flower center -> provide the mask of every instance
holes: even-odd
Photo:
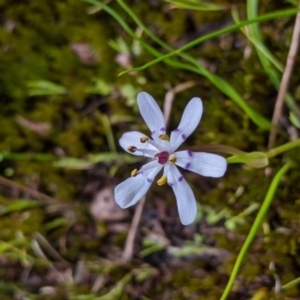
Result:
[[[160,153],[159,153],[155,155],[155,159],[161,164],[165,164],[168,160],[169,156],[169,153],[165,151]]]

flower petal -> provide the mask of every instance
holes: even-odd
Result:
[[[132,132],[127,132],[122,135],[119,141],[121,147],[126,151],[131,154],[139,156],[154,157],[154,156],[158,151],[158,149],[148,142],[143,143],[141,142],[141,138],[146,137],[144,134],[137,131],[130,131]],[[131,152],[127,149],[131,146],[133,146],[141,150],[145,150],[145,152],[143,151],[136,150],[135,152]]]
[[[162,166],[155,161],[153,161],[143,166],[145,171],[138,173],[135,177],[131,177],[121,183],[115,187],[114,193],[115,195],[115,199],[118,205],[122,208],[127,208],[135,204],[145,195],[152,183],[155,177],[162,168]]]
[[[176,160],[176,165],[177,165],[185,169],[199,174],[203,176],[218,178],[223,176],[227,168],[227,162],[225,158],[220,155],[202,152],[193,152],[189,150],[179,151],[174,153]]]
[[[167,177],[168,183],[172,188],[175,194],[177,202],[178,210],[181,222],[184,225],[188,225],[192,223],[195,219],[197,214],[197,207],[195,198],[192,190],[189,185],[179,171],[176,166],[170,164],[170,168]]]
[[[166,127],[163,114],[157,103],[151,95],[145,92],[138,93],[137,100],[140,112],[143,118],[150,130],[152,136],[155,141],[160,141],[159,136],[166,133]]]
[[[195,97],[190,100],[186,107],[184,111],[179,125],[178,128],[172,131],[170,139],[170,143],[172,147],[172,151],[175,151],[187,138],[195,129],[198,125],[202,116],[203,108],[202,102],[200,98]]]

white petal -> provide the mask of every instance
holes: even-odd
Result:
[[[149,162],[142,166],[138,172],[141,173],[145,174],[143,175],[149,178],[153,178],[152,179],[153,182],[154,178],[157,174],[162,168],[163,165],[159,164],[157,160],[153,160]],[[156,172],[154,176],[153,175],[153,170],[154,170],[159,167],[159,171]]]
[[[186,107],[184,111],[179,125],[178,128],[171,132],[170,143],[172,147],[172,151],[175,151],[187,138],[195,129],[198,125],[200,121],[202,115],[203,109],[203,107],[201,99],[195,97],[190,100]]]
[[[119,141],[121,147],[126,151],[131,154],[139,156],[154,157],[154,156],[158,151],[159,150],[148,142],[143,143],[139,140],[146,135],[137,131],[130,131],[132,132],[127,132],[123,134]],[[142,151],[138,151],[132,152],[128,151],[128,147],[131,147],[129,146],[133,146],[139,149],[143,149],[148,153],[146,153]]]
[[[121,183],[115,187],[114,193],[115,195],[115,199],[118,205],[122,208],[127,208],[135,204],[145,195],[152,183],[155,177],[162,168],[163,166],[154,161],[143,166],[145,171],[138,173],[135,177],[131,177]]]
[[[193,152],[189,150],[184,151],[180,151],[173,153],[176,157],[176,165],[177,165],[185,169],[199,174],[203,176],[218,178],[223,176],[227,168],[227,162],[225,158],[219,155],[215,154],[200,152]]]
[[[170,164],[170,168],[167,176],[168,184],[172,187],[175,194],[180,218],[182,224],[187,225],[191,224],[195,220],[197,213],[197,207],[195,198],[192,190],[189,185],[179,171],[176,166]]]
[[[159,136],[166,133],[166,127],[163,115],[161,110],[156,102],[153,97],[149,94],[145,92],[138,93],[137,100],[140,112],[144,120],[149,128],[151,132],[151,135],[155,141],[160,141]]]
[[[145,184],[145,178],[141,175],[137,175],[137,176],[129,178],[118,185],[116,187],[114,192],[115,194],[115,199],[117,203],[120,207],[124,209],[129,207],[135,204],[145,195],[149,188],[151,184],[152,183],[149,183]]]

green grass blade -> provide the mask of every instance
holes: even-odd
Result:
[[[69,157],[63,157],[59,160],[55,161],[53,164],[54,167],[69,169],[80,170],[84,170],[92,168],[96,163],[102,163],[111,164],[121,162],[119,163],[124,163],[131,164],[140,161],[140,157],[130,155],[126,153],[108,152],[102,152],[98,154],[91,154],[85,159],[81,159]]]
[[[300,284],[300,277],[295,279],[294,280],[286,284],[281,287],[283,289],[281,290],[286,290],[290,288],[294,287]]]
[[[296,147],[300,147],[300,139],[295,139],[297,140],[292,141],[277,147],[270,150],[266,153],[269,159],[270,158],[274,157],[280,154],[290,150]]]
[[[57,156],[51,154],[45,153],[30,153],[12,152],[12,153],[8,151],[0,151],[0,161],[5,160],[3,159],[12,160],[19,160],[38,161],[49,161],[57,159]]]
[[[278,11],[261,16],[256,18],[252,18],[248,20],[243,21],[237,24],[229,26],[225,28],[206,35],[196,39],[186,44],[180,48],[173,51],[167,54],[163,55],[140,67],[127,70],[121,73],[122,75],[133,71],[140,71],[145,69],[156,64],[157,63],[186,51],[187,50],[206,41],[211,39],[236,30],[250,24],[261,22],[281,17],[289,16],[297,14],[297,9],[288,9],[284,10]],[[83,0],[89,2],[94,0]]]
[[[117,151],[112,129],[109,118],[108,117],[106,114],[103,114],[97,111],[95,115],[97,118],[102,124],[104,128],[108,145],[110,151],[116,153]]]
[[[256,125],[263,129],[269,129],[271,125],[269,121],[251,108],[247,104],[244,100],[236,91],[231,85],[221,78],[205,69],[199,62],[188,55],[183,53],[179,53],[180,56],[188,61],[194,65],[178,62],[171,59],[166,59],[164,62],[174,67],[191,71],[206,77],[221,91],[236,103],[249,117]],[[135,35],[135,34],[124,21],[116,12],[106,5],[96,0],[84,0],[84,1],[95,5],[100,7],[107,12],[118,21],[125,31],[133,38],[137,40],[142,44],[144,48],[152,54],[157,57],[161,57],[164,55]],[[125,5],[125,3],[119,0],[118,3]],[[169,47],[163,46],[167,49],[173,49]],[[155,38],[156,41],[161,41],[157,38]],[[145,29],[145,26],[141,27]]]
[[[258,17],[254,17],[249,20],[244,21],[237,24],[215,32],[200,38],[184,46],[184,47],[191,46],[191,48],[195,44],[203,42],[207,39],[218,36],[236,29],[241,28],[247,25],[265,21],[279,17],[289,16],[297,13],[297,9],[287,9],[289,10],[275,12]],[[264,55],[260,55],[263,60],[262,62],[265,70],[273,84],[278,88],[280,83],[278,72],[272,66],[269,60],[280,70],[284,69],[281,64],[269,51],[263,44],[258,42],[257,39],[253,39],[258,48]],[[154,62],[165,59],[162,57],[171,56],[177,54],[181,57],[191,62],[187,55],[180,52],[180,51],[187,50],[182,48],[175,50],[160,40],[147,29],[139,20],[130,8],[122,1],[118,0],[118,2],[127,12],[138,25],[143,29],[145,33],[160,45],[171,51],[169,54],[162,56],[158,56],[158,59],[151,61]],[[226,90],[225,91],[221,89],[222,92],[231,98],[238,105],[239,105],[252,120],[255,124],[264,129],[270,129],[270,122],[254,111],[246,104],[242,97],[234,93],[228,94]],[[291,95],[287,94],[286,99],[287,104],[291,110],[295,112],[299,115],[299,111]],[[212,83],[216,85],[218,81],[218,77],[213,74],[207,79],[213,80]],[[140,70],[140,68],[148,67],[151,62],[142,67],[129,70],[120,73],[120,75],[135,70]],[[200,63],[196,61],[193,64],[199,67]],[[265,54],[270,59],[264,60],[264,56]],[[196,72],[197,73],[206,76],[207,74]],[[256,35],[259,36],[258,32]]]
[[[248,31],[244,28],[240,28],[241,30],[247,38],[247,39],[251,41],[251,42],[262,55],[268,60],[281,72],[283,72],[284,67],[283,66],[279,60],[269,51],[261,41],[254,37],[252,37],[251,32]],[[239,17],[237,9],[233,8],[235,9],[232,9],[232,16],[236,24],[238,24],[241,22],[242,22]],[[249,26],[257,25],[258,24],[253,24]]]
[[[37,80],[35,81],[29,81],[27,84],[28,92],[29,96],[37,96],[56,95],[62,95],[67,93],[67,89],[64,87],[52,82],[44,80]]]
[[[249,23],[251,37],[256,41],[253,43],[257,52],[259,58],[264,69],[270,80],[276,89],[279,90],[281,78],[281,74],[274,68],[274,61],[269,59],[269,56],[270,55],[273,56],[263,43],[263,41],[258,23]],[[253,20],[258,18],[258,0],[247,0],[247,11],[248,19]],[[290,110],[293,111],[296,115],[300,116],[300,111],[294,99],[288,92],[285,97],[285,101]],[[262,47],[265,51],[260,51]],[[257,45],[261,45],[258,48]],[[269,55],[265,55],[268,53]],[[283,65],[282,68],[283,71]],[[277,68],[278,70],[278,65]]]
[[[166,62],[171,65],[184,69],[189,70],[206,77],[221,91],[235,102],[249,117],[256,124],[260,127],[264,129],[270,129],[270,122],[258,113],[252,109],[236,91],[232,86],[220,77],[210,72],[200,64],[197,60],[190,56],[184,53],[179,53],[179,56],[186,60],[190,62],[193,66],[166,59]],[[124,10],[128,13],[138,26],[143,29],[144,32],[157,43],[161,46],[170,51],[173,51],[173,48],[158,38],[145,26],[143,24],[129,7],[121,0],[116,1],[121,5]],[[156,56],[162,55],[158,53]]]
[[[224,10],[229,8],[229,5],[224,5],[211,3],[199,0],[173,0],[163,0],[173,5],[172,9],[173,8],[194,10],[205,11],[217,11]]]
[[[235,280],[238,274],[238,272],[247,253],[251,244],[255,237],[272,202],[277,189],[281,179],[285,173],[289,170],[291,166],[291,162],[288,162],[279,170],[273,179],[270,186],[263,203],[252,226],[248,235],[239,253],[235,263],[228,282],[226,287],[220,300],[225,300],[228,296],[233,286]]]
[[[43,203],[31,200],[25,200],[19,199],[21,200],[17,200],[13,203],[0,210],[0,216],[2,216],[11,213],[25,210],[29,210],[29,209],[41,206],[42,204]]]

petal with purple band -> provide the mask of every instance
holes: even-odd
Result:
[[[123,134],[119,141],[120,146],[126,151],[134,155],[141,156],[152,157],[156,154],[158,150],[152,145],[148,142],[142,143],[140,139],[144,137],[145,137],[145,135],[137,131],[130,131],[132,132],[127,132]],[[135,150],[137,151],[133,152],[128,151],[128,147],[131,147],[129,146],[133,146],[139,149],[143,149],[149,151],[149,153],[146,153],[141,151]]]
[[[151,95],[145,92],[138,93],[137,100],[140,112],[145,122],[149,128],[151,132],[152,136],[155,141],[160,141],[159,136],[166,133],[166,127],[164,119],[164,117],[161,110],[156,102]]]
[[[150,187],[155,177],[163,167],[157,163],[154,168],[147,168],[147,165],[155,163],[154,161],[145,165],[145,171],[138,173],[135,177],[131,177],[116,186],[114,191],[115,199],[118,205],[122,208],[127,208],[137,203],[146,193]]]
[[[179,171],[175,165],[171,165],[167,175],[168,183],[172,188],[176,197],[177,205],[180,218],[182,224],[187,225],[191,224],[195,220],[197,213],[197,206],[193,191],[192,190],[189,185]]]
[[[171,134],[170,141],[166,133],[166,127],[163,115],[159,107],[153,98],[147,93],[143,92],[138,95],[137,100],[141,115],[147,124],[151,133],[152,139],[150,139],[138,131],[134,131],[123,134],[119,141],[124,150],[134,155],[150,157],[154,160],[141,167],[137,172],[136,168],[132,173],[132,177],[119,184],[115,189],[115,197],[116,201],[120,207],[126,208],[135,204],[144,196],[153,182],[157,174],[164,168],[163,175],[157,182],[160,186],[167,181],[172,188],[175,194],[181,223],[185,225],[191,224],[195,220],[197,213],[197,204],[192,190],[178,169],[177,166],[204,176],[215,177],[220,177],[224,175],[227,167],[227,160],[221,156],[209,153],[193,152],[189,150],[175,152],[184,140],[185,141],[198,125],[203,111],[202,102],[200,98],[192,98],[184,110],[179,126]]]
[[[178,128],[171,132],[170,142],[172,149],[172,151],[175,151],[188,137],[196,128],[198,125],[202,116],[203,108],[202,102],[200,98],[195,97],[190,100],[186,107],[184,111],[179,125]]]
[[[189,150],[181,151],[173,153],[176,157],[176,165],[188,170],[199,174],[203,176],[217,178],[223,176],[227,168],[227,162],[225,158],[220,155],[202,152],[193,152]]]

